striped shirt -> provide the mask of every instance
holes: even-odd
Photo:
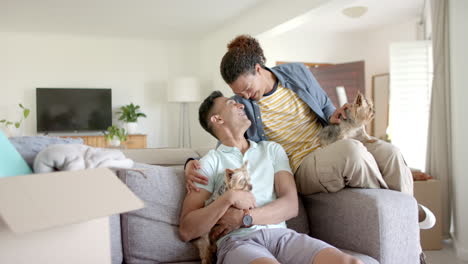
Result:
[[[263,97],[258,103],[262,116],[265,132],[268,139],[276,142],[283,146],[289,158],[292,171],[296,172],[305,156],[316,149],[320,146],[318,135],[322,127],[318,120],[316,115],[305,102],[300,99],[294,91],[285,88],[278,84],[277,89],[271,94]]]

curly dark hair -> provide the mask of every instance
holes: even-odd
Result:
[[[214,105],[214,100],[217,98],[225,96],[219,91],[213,91],[202,103],[199,108],[199,121],[202,127],[208,132],[216,138],[217,138],[213,131],[209,121],[210,117],[211,111]]]
[[[222,59],[220,66],[221,75],[227,84],[232,84],[241,75],[248,72],[255,74],[255,66],[258,62],[260,66],[264,67],[266,59],[258,41],[254,38],[248,35],[240,35],[230,42],[227,46],[228,50]]]

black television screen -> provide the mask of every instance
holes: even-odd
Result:
[[[97,89],[55,88],[36,88],[37,132],[62,132],[97,131],[101,131],[105,130],[112,125],[112,96],[111,89]]]

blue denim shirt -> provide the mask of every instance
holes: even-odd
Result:
[[[276,76],[280,84],[284,87],[292,90],[314,111],[322,125],[328,125],[330,117],[334,112],[336,110],[332,102],[310,71],[303,63],[291,63],[289,64],[282,64],[268,69]],[[245,99],[237,95],[231,97],[239,103],[244,104],[246,114],[253,124],[250,127],[246,132],[246,138],[256,142],[264,141],[268,140],[265,134],[259,106],[255,100]]]

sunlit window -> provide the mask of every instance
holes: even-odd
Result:
[[[432,45],[431,41],[415,41],[411,42],[392,43],[390,47],[390,96],[389,123],[388,134],[393,144],[400,148],[409,167],[421,170],[425,169],[427,143],[430,100],[433,73],[432,50]]]

